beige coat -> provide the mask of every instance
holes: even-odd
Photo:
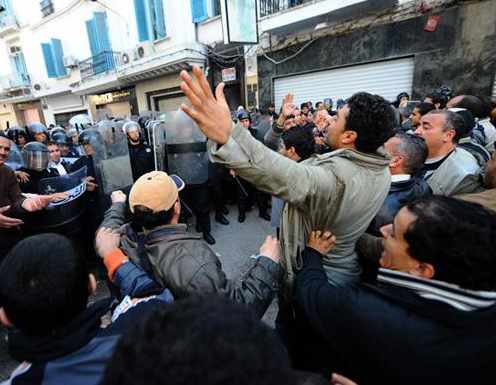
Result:
[[[295,270],[302,268],[300,253],[304,248],[310,231],[315,229],[330,230],[336,235],[337,243],[334,249],[326,255],[323,262],[330,281],[337,284],[358,280],[361,271],[355,251],[355,243],[363,233],[382,205],[390,188],[389,159],[383,154],[367,154],[349,149],[342,149],[323,155],[314,156],[300,163],[290,160],[271,150],[251,137],[248,131],[237,125],[227,143],[219,148],[215,142],[208,142],[209,152],[212,160],[235,170],[238,175],[252,183],[259,189],[287,201],[283,211],[281,230],[281,242],[283,250],[283,264],[285,271],[286,283],[291,285]]]
[[[474,156],[464,149],[457,147],[441,165],[434,171],[432,175],[427,178],[427,182],[431,188],[434,194],[438,195],[451,196],[459,194],[474,193],[483,191],[482,184],[482,171],[477,161]]]

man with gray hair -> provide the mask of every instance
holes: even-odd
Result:
[[[389,168],[391,175],[391,186],[388,194],[381,208],[369,226],[367,233],[377,236],[381,236],[380,229],[383,226],[392,223],[395,216],[401,207],[417,199],[431,195],[431,190],[426,181],[417,176],[426,161],[428,152],[426,142],[421,138],[414,135],[403,133],[398,133],[384,144],[385,150],[391,158]]]
[[[457,113],[447,110],[437,110],[430,112],[422,117],[421,123],[414,133],[424,139],[428,149],[427,159],[422,169],[422,175],[431,188],[434,194],[449,196],[458,194],[478,192],[482,190],[482,175],[480,167],[475,157],[467,151],[456,146],[464,130],[464,121]]]

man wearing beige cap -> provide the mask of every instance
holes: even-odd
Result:
[[[145,269],[156,281],[169,288],[177,299],[193,293],[200,294],[218,293],[225,296],[234,302],[248,304],[252,306],[257,315],[262,316],[278,290],[282,276],[282,270],[279,264],[280,250],[277,240],[268,236],[260,249],[260,256],[250,259],[248,271],[244,275],[232,280],[227,279],[220,262],[215,253],[200,236],[189,233],[185,224],[178,223],[181,209],[178,192],[184,188],[184,182],[177,176],[158,171],[153,171],[142,176],[134,183],[129,195],[129,205],[132,215],[130,223],[125,224],[126,196],[120,191],[112,193],[112,206],[105,215],[101,228],[120,228],[121,234],[120,248],[131,260]]]

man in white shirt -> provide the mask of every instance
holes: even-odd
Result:
[[[50,157],[47,169],[51,176],[62,176],[68,173],[66,168],[61,160],[61,154],[60,149],[58,144],[51,142],[47,145]]]

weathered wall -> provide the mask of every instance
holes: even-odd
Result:
[[[496,70],[496,0],[488,0],[480,2],[461,3],[438,13],[442,18],[436,32],[424,32],[423,28],[427,20],[426,14],[397,22],[358,29],[348,33],[321,37],[310,45],[298,56],[281,64],[275,65],[262,56],[258,57],[260,100],[262,106],[272,101],[272,78],[276,76],[336,67],[402,56],[414,55],[415,63],[413,86],[413,98],[420,98],[437,87],[444,84],[450,86],[457,92],[473,93],[479,95],[490,96]],[[271,57],[277,61],[289,56],[298,50],[304,43],[269,53]]]

